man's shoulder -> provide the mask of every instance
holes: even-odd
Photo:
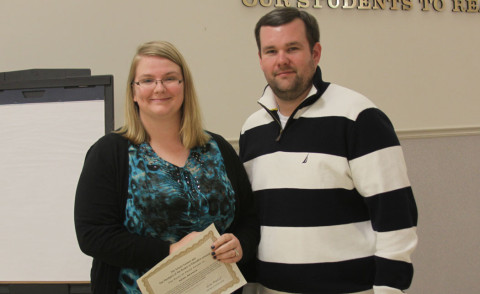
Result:
[[[358,106],[363,105],[367,107],[375,107],[375,104],[368,98],[364,95],[356,91],[346,87],[336,84],[331,84],[324,93],[323,97],[331,99],[340,99],[348,103],[352,103],[353,105]]]
[[[248,130],[262,125],[267,124],[273,121],[273,118],[263,109],[258,109],[258,110],[251,114],[245,121],[242,127],[242,131],[241,132],[243,133]]]
[[[323,94],[320,100],[321,110],[330,115],[344,116],[352,120],[355,120],[359,113],[360,113],[367,109],[373,108],[377,108],[375,104],[368,98],[362,94],[358,92],[340,85],[336,84],[330,84],[329,86]]]

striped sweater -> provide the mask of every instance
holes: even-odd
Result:
[[[314,86],[307,97],[292,114],[282,130],[272,90],[268,86],[258,103],[264,108],[251,115],[244,124],[240,137],[240,155],[249,176],[258,205],[261,228],[261,239],[258,250],[257,279],[264,293],[364,293],[387,294],[400,293],[410,285],[413,274],[413,269],[410,256],[417,243],[416,227],[417,223],[417,209],[406,171],[402,150],[392,125],[386,115],[364,96],[343,87],[322,81],[320,68],[317,68],[313,82]]]

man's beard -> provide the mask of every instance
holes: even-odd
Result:
[[[302,75],[299,75],[297,70],[292,68],[283,68],[279,71],[288,70],[292,70],[295,72],[295,76],[293,80],[290,84],[286,86],[282,86],[282,83],[277,81],[275,78],[276,73],[274,73],[274,77],[267,82],[278,99],[288,102],[289,101],[295,101],[307,91],[311,86],[316,67],[312,59],[311,68],[311,72],[305,70]]]
[[[275,95],[281,100],[286,101],[292,101],[296,100],[300,96],[308,89],[311,83],[311,80],[303,80],[300,76],[296,75],[294,81],[293,79],[292,84],[287,87],[280,87],[278,83],[274,79],[268,83]]]

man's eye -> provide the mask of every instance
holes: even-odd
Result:
[[[290,52],[298,50],[298,47],[292,47],[287,50]]]

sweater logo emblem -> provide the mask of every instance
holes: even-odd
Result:
[[[307,163],[309,155],[308,153],[307,155],[303,161],[302,163]]]

